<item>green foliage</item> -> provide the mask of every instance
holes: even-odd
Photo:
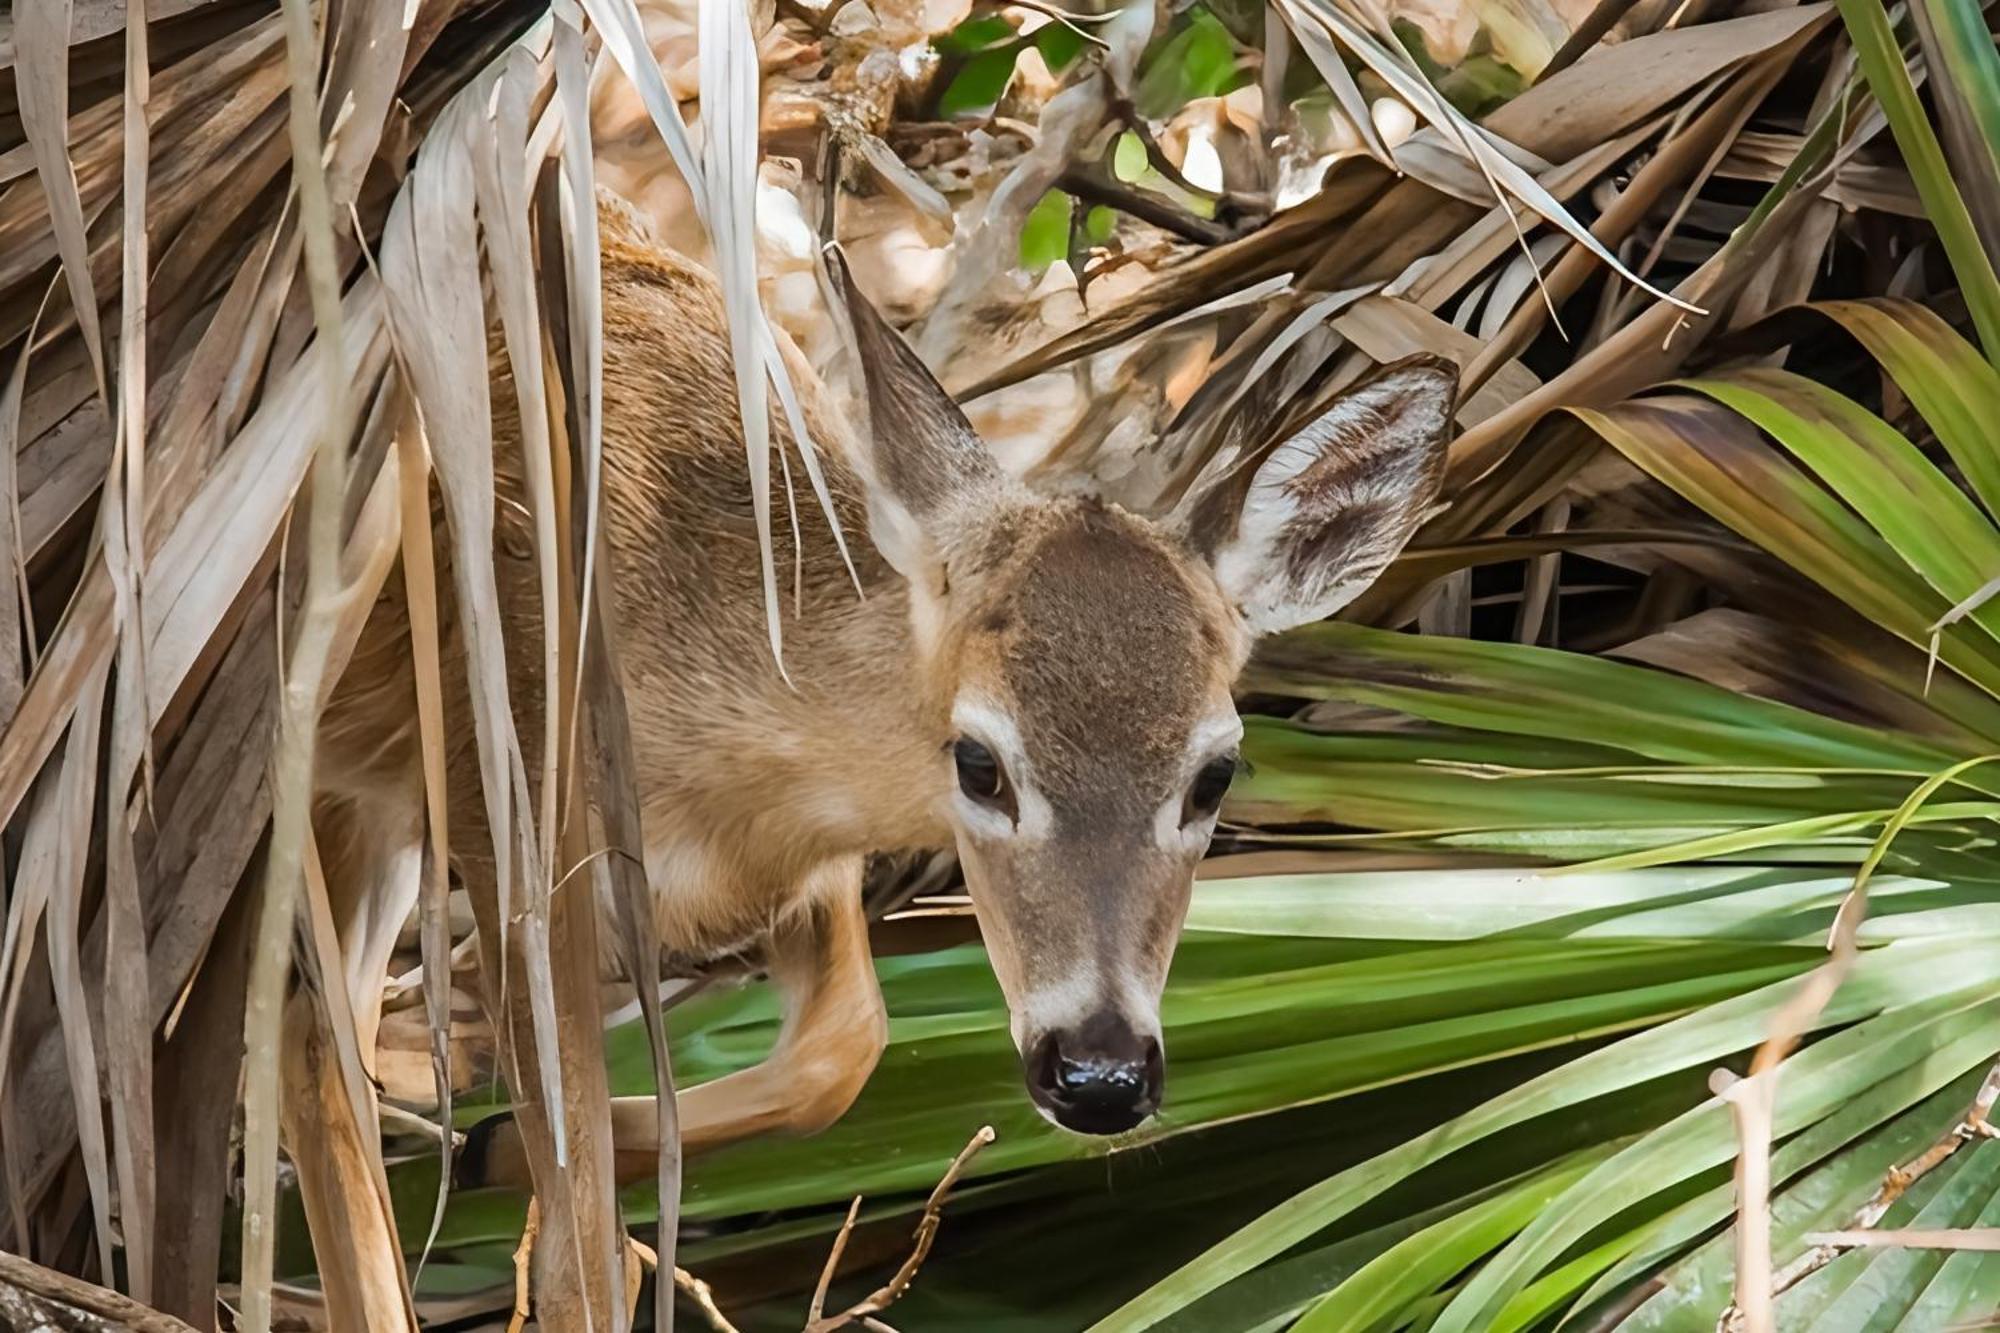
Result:
[[[1009,43],[970,56],[939,98],[939,115],[946,118],[987,112],[999,101],[1011,79],[1020,47]]]
[[[1084,52],[1086,42],[1076,28],[1064,23],[1049,23],[1036,30],[1031,39],[1049,69],[1056,72],[1064,71],[1071,61]]]
[[[1021,264],[1032,272],[1039,272],[1067,257],[1074,201],[1063,191],[1049,191],[1030,212],[1022,231],[1021,244]]]
[[[1062,72],[1084,49],[1085,41],[1073,26],[1059,22],[1048,22],[1024,37],[1014,23],[997,13],[972,17],[932,41],[940,55],[959,63],[938,99],[938,114],[945,119],[989,113],[999,101],[1011,82],[1020,53],[1033,47],[1051,71]]]
[[[1420,28],[1407,20],[1397,19],[1391,24],[1394,35],[1431,85],[1464,115],[1477,119],[1485,116],[1523,91],[1530,82],[1523,73],[1493,54],[1481,33],[1465,58],[1452,67],[1443,66],[1431,56]]]
[[[999,13],[967,18],[956,27],[934,39],[932,44],[941,54],[949,56],[970,56],[1004,44],[1011,45],[1018,32],[1016,25]]]
[[[1115,141],[1112,160],[1112,170],[1118,180],[1128,183],[1137,183],[1146,178],[1151,168],[1143,141],[1135,134],[1126,132],[1119,135]]]
[[[1146,56],[1133,97],[1141,114],[1163,120],[1193,100],[1221,95],[1242,83],[1248,77],[1239,67],[1236,42],[1225,26],[1205,7],[1196,5],[1177,22],[1167,37]]]
[[[1993,257],[1984,248],[1968,207],[1918,96],[1882,0],[1838,0],[1839,9],[1870,90],[1882,107],[1923,203],[1958,279],[1988,359],[2000,366],[2000,278],[1996,277]],[[1991,108],[2000,95],[2000,77],[1990,56],[1960,60],[1946,78],[1977,104]],[[1949,30],[1961,34],[1987,31],[1982,11],[1969,0],[1952,0],[1934,9],[1961,13]],[[1990,170],[2000,141],[1983,135],[2000,123],[2000,114],[1983,117],[1982,135],[1968,144],[1980,160],[1966,168]],[[1992,38],[1983,38],[1990,54]]]

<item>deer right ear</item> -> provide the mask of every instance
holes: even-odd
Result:
[[[823,252],[836,307],[846,310],[866,404],[867,442],[862,461],[868,496],[871,538],[886,560],[908,579],[926,580],[956,526],[985,506],[1004,485],[1003,473],[960,409],[912,349],[857,288],[838,245],[828,243]]]
[[[1182,531],[1194,551],[1207,558],[1223,590],[1237,605],[1252,634],[1270,634],[1329,616],[1370,585],[1434,509],[1443,479],[1459,371],[1442,358],[1418,356],[1384,367],[1332,402],[1318,418],[1264,456],[1254,467],[1229,473],[1192,500]]]

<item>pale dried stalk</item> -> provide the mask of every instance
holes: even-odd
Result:
[[[99,397],[109,404],[96,294],[89,262],[87,225],[75,169],[68,153],[70,0],[32,0],[15,8],[15,36],[20,56],[14,72],[21,128],[28,142],[43,189],[49,222],[79,329],[84,340]]]
[[[305,593],[283,693],[272,780],[273,811],[262,903],[252,955],[245,1018],[245,1111],[241,1329],[266,1333],[271,1327],[279,1121],[277,1082],[285,988],[291,971],[293,930],[309,827],[317,721],[342,604],[341,555],[351,407],[338,353],[345,344],[333,218],[324,174],[316,82],[319,54],[309,0],[283,0],[289,73],[292,159],[322,378],[318,437],[315,442],[308,523]]]
[[[1840,1247],[1891,1247],[1991,1252],[2000,1251],[2000,1228],[1946,1228],[1942,1229],[1902,1229],[1883,1231],[1845,1231],[1826,1233],[1812,1233],[1809,1238],[1817,1243]]]
[[[30,818],[22,855],[24,876],[45,879],[47,956],[92,1210],[101,1265],[109,1272],[114,1264],[108,1167],[106,1163],[95,1044],[83,982],[79,938],[82,895],[98,771],[99,732],[108,670],[100,668],[88,676],[79,692],[63,759]]]
[[[1776,1070],[1772,1067],[1737,1081],[1725,1071],[1718,1071],[1712,1089],[1728,1104],[1740,1148],[1734,1174],[1737,1201],[1735,1298],[1718,1327],[1768,1333],[1773,1323],[1774,1284],[1772,1274],[1769,1208],[1770,1157],[1776,1096]]]
[[[1869,1200],[1853,1213],[1841,1231],[1808,1236],[1813,1247],[1774,1275],[1772,1289],[1774,1297],[1783,1294],[1831,1262],[1853,1244],[1866,1243],[1849,1239],[1857,1235],[1866,1235],[1915,1182],[1942,1163],[1973,1138],[2000,1138],[2000,1132],[1989,1119],[1996,1101],[2000,1101],[2000,1064],[1996,1064],[1988,1073],[1965,1116],[1911,1161],[1892,1167]],[[1732,1319],[1734,1306],[1724,1311],[1723,1321]]]
[[[119,436],[114,471],[122,461],[122,508],[106,507],[105,532],[118,523],[125,559],[125,569],[128,627],[124,632],[135,655],[126,668],[134,672],[140,712],[135,724],[143,728],[151,714],[144,701],[143,615],[140,611],[145,557],[145,495],[144,466],[147,427],[146,360],[149,255],[147,229],[150,77],[145,0],[126,0],[122,202],[124,207],[118,400]],[[149,793],[152,785],[150,744],[141,748]]]
[[[1719,1070],[1712,1088],[1730,1107],[1740,1144],[1736,1172],[1737,1205],[1735,1297],[1717,1325],[1746,1333],[1772,1333],[1774,1290],[1771,1259],[1769,1195],[1771,1151],[1780,1066],[1833,997],[1854,963],[1859,927],[1865,915],[1867,880],[1877,858],[1871,858],[1862,868],[1837,913],[1826,962],[1812,972],[1772,1020],[1772,1033],[1753,1058],[1749,1076],[1738,1080]]]
[[[698,11],[700,102],[704,113],[702,167],[708,189],[709,223],[723,295],[755,521],[760,537],[760,563],[770,649],[783,674],[782,629],[771,528],[769,387],[763,362],[755,245],[758,144],[757,140],[759,64],[747,10],[738,0],[707,0]]]
[[[911,1253],[887,1283],[835,1316],[811,1318],[803,1333],[831,1333],[852,1323],[873,1324],[872,1316],[888,1308],[906,1292],[931,1249],[942,1221],[942,1209],[950,1190],[975,1155],[997,1137],[990,1125],[980,1128],[955,1157],[928,1198],[915,1231]],[[843,1250],[859,1207],[857,1198],[836,1240],[815,1298],[815,1306],[823,1302],[825,1287],[830,1283],[832,1267]]]
[[[1739,1080],[1720,1070],[1711,1084],[1718,1096],[1729,1103],[1738,1134],[1735,1300],[1719,1316],[1717,1328],[1747,1333],[1772,1333],[1775,1286],[1771,1264],[1769,1186],[1778,1077],[1783,1062],[1812,1028],[1852,968],[1858,952],[1858,934],[1866,914],[1868,882],[1899,832],[1935,792],[1970,769],[2000,757],[1983,755],[1952,766],[1923,781],[1888,820],[1856,872],[1854,883],[1839,907],[1828,940],[1828,959],[1811,973],[1773,1017],[1770,1036],[1756,1052],[1748,1076]]]
[[[107,959],[103,998],[115,1165],[130,1292],[143,1303],[152,1300],[156,1180],[153,1093],[153,1036],[148,989],[148,947],[133,838],[135,818],[152,803],[153,769],[142,602],[145,562],[146,343],[148,320],[148,272],[149,60],[144,0],[127,0],[122,201],[124,211],[116,421],[117,435],[99,517],[118,624],[118,663],[106,814],[105,918]],[[135,778],[141,779],[142,798],[131,797]]]
[[[440,629],[429,497],[429,456],[413,402],[402,394],[404,417],[395,442],[401,507],[401,565],[409,626],[424,785],[426,839],[419,907],[424,1002],[431,1036],[431,1057],[439,1125],[452,1124],[452,1091],[450,1067],[451,955],[448,866],[449,852]],[[441,1226],[450,1183],[451,1136],[440,1135],[440,1181],[419,1267],[420,1272]]]

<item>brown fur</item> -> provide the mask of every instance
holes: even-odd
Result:
[[[604,513],[650,883],[663,942],[672,955],[698,961],[760,942],[788,1005],[784,1034],[766,1064],[682,1093],[681,1125],[692,1151],[769,1129],[812,1130],[839,1115],[860,1089],[886,1038],[859,902],[861,858],[872,851],[957,844],[1022,1048],[1055,1031],[1095,1031],[1109,1016],[1157,1040],[1157,1001],[1209,825],[1181,818],[1182,794],[1227,738],[1203,741],[1233,717],[1229,688],[1249,649],[1244,612],[1201,552],[1170,530],[1091,499],[1036,497],[1000,474],[948,398],[871,308],[850,298],[873,424],[863,451],[794,357],[792,369],[865,596],[859,596],[801,476],[798,533],[779,515],[776,534],[787,680],[769,653],[759,556],[721,298],[708,274],[649,244],[623,212],[604,209]],[[406,616],[399,594],[385,597],[328,712],[323,753],[323,803],[359,828],[401,831],[394,847],[350,842],[333,893],[351,939],[404,919],[413,903],[422,806]],[[537,573],[505,356],[495,356],[496,562],[513,705],[528,774],[539,774],[542,706]],[[492,871],[454,612],[444,606],[453,865],[486,901]],[[954,711],[970,699],[1002,721],[1022,749],[1013,833],[968,816],[953,773]],[[1424,486],[1383,530],[1330,541],[1323,518],[1264,527],[1375,563],[1387,558],[1436,488],[1436,466],[1405,469]],[[621,1177],[651,1171],[653,1111],[635,1102],[614,1109]],[[1296,549],[1239,558],[1241,567],[1281,572],[1258,596],[1282,599]],[[519,1146],[502,1137],[488,1162],[490,1179],[525,1179]],[[349,942],[379,977],[381,945]],[[1441,439],[1405,444],[1441,458]],[[795,449],[779,414],[774,442]],[[1339,571],[1310,570],[1316,588]]]

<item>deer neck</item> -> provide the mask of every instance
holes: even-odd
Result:
[[[634,717],[649,838],[727,842],[732,859],[769,865],[778,876],[835,856],[948,845],[951,835],[942,813],[946,705],[931,699],[916,652],[906,586],[873,561],[862,564],[864,596],[849,585],[784,609],[782,675],[772,655],[762,611],[738,606],[729,628],[696,651],[682,639],[686,658],[672,671],[697,677],[673,693],[628,680],[627,697],[636,713],[673,696],[675,718]]]

